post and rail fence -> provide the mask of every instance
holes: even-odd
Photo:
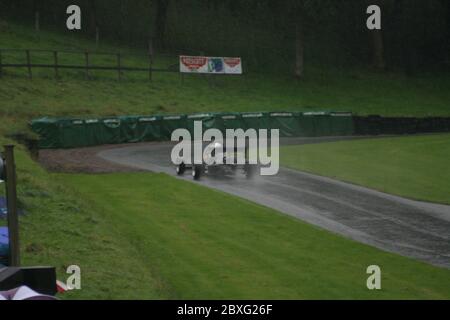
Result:
[[[152,52],[147,55],[148,67],[132,67],[124,65],[124,55],[120,53],[82,51],[62,50],[25,49],[8,49],[0,48],[0,77],[4,76],[4,70],[8,68],[24,68],[27,70],[29,79],[33,79],[33,69],[38,68],[53,69],[54,71],[55,78],[59,79],[60,71],[61,69],[84,70],[85,72],[86,79],[89,79],[90,71],[92,70],[113,71],[117,72],[119,82],[121,80],[124,72],[144,72],[148,73],[148,79],[152,81],[152,73],[157,72],[178,72],[178,69],[169,67],[167,68],[157,68],[153,67],[154,59]],[[60,58],[62,54],[79,54],[84,59],[84,64],[60,64]],[[116,61],[115,65],[97,65],[90,63],[92,57],[101,55],[114,57]],[[4,54],[10,52],[24,52],[25,63],[6,63]],[[53,63],[34,63],[32,58],[32,53],[48,53],[51,60],[53,60]]]

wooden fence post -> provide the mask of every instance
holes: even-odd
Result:
[[[152,54],[149,54],[149,81],[152,81],[152,70],[153,58]]]
[[[17,209],[17,200],[16,177],[16,172],[14,156],[14,145],[7,145],[3,147],[5,151],[6,175],[6,180],[7,212],[10,254],[9,261],[9,266],[16,267],[20,266],[20,258],[19,235],[19,223]]]
[[[37,11],[35,13],[35,30],[38,34],[40,31],[40,13],[41,12]]]
[[[2,52],[0,49],[0,78],[2,78],[3,74],[3,69],[2,56]]]
[[[85,51],[85,57],[86,73],[86,79],[89,80],[89,55],[88,51]]]
[[[153,37],[150,37],[149,40],[148,48],[149,52],[149,55],[153,57],[154,52],[153,43]]]
[[[121,53],[117,54],[117,58],[118,70],[118,78],[120,82],[122,77],[121,68],[121,54],[119,54]]]
[[[59,78],[58,67],[58,52],[56,51],[53,52],[54,58],[54,64],[55,78],[57,79]]]
[[[98,50],[99,45],[100,33],[99,28],[97,25],[96,28],[94,29],[96,29],[95,33],[96,33],[95,39],[96,43],[96,49]]]
[[[154,52],[153,41],[153,37],[149,37],[148,49],[149,59],[149,81],[152,81],[152,71],[153,60]]]
[[[31,60],[30,50],[26,50],[27,65],[29,77],[30,81],[32,79],[32,75]]]

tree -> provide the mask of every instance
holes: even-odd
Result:
[[[402,64],[406,74],[409,76],[413,76],[416,72],[418,66],[419,56],[419,49],[421,38],[421,29],[422,29],[420,17],[425,8],[419,1],[413,0],[395,0],[396,13],[399,21],[398,33],[401,35],[401,48],[400,55],[401,53]]]
[[[89,3],[90,14],[91,20],[91,28],[96,31],[95,32],[96,47],[98,48],[100,35],[100,31],[98,21],[97,15],[97,11],[96,0],[90,0]]]
[[[295,17],[295,65],[294,74],[296,79],[300,79],[303,78],[304,72],[304,27],[305,11],[304,0],[300,0],[295,3],[294,7]]]
[[[169,0],[156,0],[156,7],[155,30],[155,36],[157,43],[158,46],[162,49],[166,48],[165,37],[166,25],[168,8],[169,4]]]
[[[382,30],[370,30],[372,41],[373,54],[373,58],[372,63],[374,68],[380,70],[384,70],[386,66],[384,52],[384,47],[383,34]]]
[[[41,1],[39,0],[33,0],[33,11],[35,19],[35,31],[38,32],[40,31],[40,11]]]
[[[380,70],[384,70],[386,66],[385,59],[384,42],[383,33],[382,29],[376,29],[372,30],[369,30],[369,34],[371,46],[372,58],[372,65],[375,69]],[[383,13],[385,5],[385,1],[381,0],[375,1],[371,0],[366,2],[367,6],[374,4],[381,8],[382,16],[383,18]]]
[[[446,0],[441,0],[441,4],[443,9],[443,16],[445,23],[445,29],[444,36],[445,42],[443,46],[443,51],[447,53],[447,56],[443,58],[447,67],[450,65],[450,58],[448,54],[450,51],[450,1]]]

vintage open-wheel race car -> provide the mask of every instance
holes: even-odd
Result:
[[[231,176],[240,173],[244,174],[246,178],[250,179],[256,176],[258,172],[259,166],[257,163],[251,163],[249,159],[249,151],[247,147],[240,151],[236,147],[232,153],[223,151],[218,156],[224,161],[208,161],[208,159],[203,159],[203,163],[199,164],[188,164],[181,162],[175,167],[177,175],[183,175],[186,171],[191,170],[192,176],[194,180],[199,180],[204,175],[220,177],[221,176]],[[218,150],[226,150],[220,143],[216,143],[208,147],[215,149],[210,151],[211,157],[215,157],[215,152]],[[245,163],[238,163],[237,156],[239,152],[242,152],[245,160]],[[228,159],[232,159],[232,161],[228,161]]]

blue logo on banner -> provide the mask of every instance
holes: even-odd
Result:
[[[224,72],[224,67],[223,60],[220,58],[210,58],[208,64],[209,72],[214,72],[219,73]]]

